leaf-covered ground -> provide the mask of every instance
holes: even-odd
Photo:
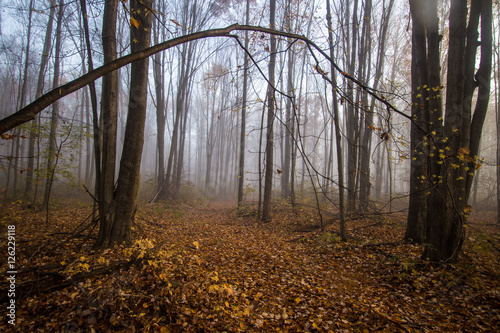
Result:
[[[0,217],[2,237],[6,238],[7,225],[16,224],[16,251],[17,285],[20,291],[24,282],[58,277],[68,282],[70,287],[17,298],[16,327],[9,326],[3,314],[0,328],[4,331],[31,332],[335,332],[498,332],[500,328],[500,270],[498,249],[500,228],[492,224],[497,221],[487,217],[472,218],[460,263],[453,265],[436,265],[420,260],[421,247],[400,242],[404,233],[404,213],[358,217],[348,222],[349,241],[341,242],[337,236],[338,224],[334,216],[325,215],[326,229],[320,229],[313,210],[303,205],[295,210],[283,203],[274,207],[273,223],[258,225],[251,207],[238,214],[233,203],[214,202],[209,204],[145,205],[139,208],[133,232],[134,245],[103,251],[93,251],[88,229],[71,238],[74,229],[88,225],[89,208],[66,205],[51,213],[50,223],[46,226],[44,213],[26,209],[24,204],[3,202]],[[1,254],[1,273],[6,271],[6,257]],[[0,287],[3,293],[7,285],[3,273]],[[6,241],[2,241],[0,251],[6,253]],[[78,281],[82,274],[88,274],[88,278]],[[132,265],[121,265],[132,259]],[[123,266],[127,269],[105,269]]]

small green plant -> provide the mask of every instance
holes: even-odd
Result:
[[[318,236],[318,240],[321,242],[329,244],[333,243],[337,243],[341,241],[341,238],[337,235],[327,232],[319,235]]]

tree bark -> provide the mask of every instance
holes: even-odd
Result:
[[[102,142],[102,155],[100,168],[99,205],[99,218],[100,222],[99,233],[95,246],[98,247],[106,247],[108,236],[114,217],[114,213],[111,206],[113,201],[115,180],[116,156],[117,124],[118,96],[118,71],[114,71],[103,76],[101,100]],[[106,0],[104,9],[102,38],[103,48],[104,64],[110,63],[117,58],[116,42],[116,29],[118,1],[114,0]]]
[[[44,42],[44,44],[40,66],[38,74],[38,79],[37,88],[35,96],[35,100],[42,96],[45,77],[45,70],[47,65],[52,42],[52,32],[55,10],[55,3],[51,1],[51,4],[49,14]],[[25,195],[29,196],[33,189],[33,182],[35,154],[35,143],[37,139],[37,120],[33,119],[30,126],[28,154],[28,163],[26,177]]]
[[[247,89],[248,83],[248,62],[249,60],[248,55],[245,50],[244,55],[243,89],[242,106],[241,113],[240,136],[239,155],[238,178],[238,196],[237,200],[238,206],[240,208],[243,202],[244,176],[245,154],[246,123],[247,101],[247,97],[248,93]],[[248,25],[249,24],[250,0],[246,0],[246,13],[245,24]],[[245,33],[245,40],[244,45],[246,50],[248,50],[249,41],[248,30]]]
[[[54,177],[55,169],[56,149],[57,141],[56,141],[59,116],[59,103],[53,103],[49,140],[49,144],[47,160],[47,168],[44,200],[42,206],[43,210],[48,211],[50,195]],[[54,66],[53,89],[55,89],[59,86],[60,66],[61,38],[62,23],[64,11],[64,1],[60,0],[59,3],[58,16],[56,30],[55,55],[54,58]]]
[[[473,161],[468,163],[469,169],[467,173],[466,193],[468,199],[478,158],[482,131],[489,103],[491,81],[492,65],[492,0],[480,0],[481,31],[481,41],[480,46],[481,50],[480,61],[480,65],[474,77],[475,81],[475,86],[478,87],[478,94],[475,108],[472,120],[470,126],[470,143],[469,141],[470,155]],[[470,104],[465,104],[466,108],[470,107]]]
[[[347,210],[350,212],[354,212],[356,204],[356,181],[357,151],[356,142],[358,127],[358,121],[359,117],[357,109],[354,104],[357,102],[354,99],[354,82],[347,82],[347,99],[348,97],[346,113],[347,137],[347,191],[348,195],[347,202]],[[354,0],[353,6],[352,25],[352,39],[346,41],[347,47],[349,50],[347,57],[348,68],[347,69],[350,74],[354,75],[357,50],[359,29],[358,14],[358,0]],[[351,19],[346,17],[346,23]],[[349,11],[346,11],[346,16],[349,15]],[[346,6],[351,6],[348,2]]]
[[[128,113],[122,155],[114,205],[115,215],[112,227],[104,243],[108,246],[121,243],[126,243],[130,242],[131,227],[134,219],[140,180],[140,167],[144,138],[144,132],[146,116],[149,58],[132,63]],[[130,40],[132,53],[141,52],[149,46],[150,42],[153,0],[131,0],[130,5],[131,17],[140,23],[138,27],[131,26]]]
[[[449,42],[448,54],[453,56],[448,58],[448,65],[445,122],[443,133],[443,137],[438,145],[443,147],[450,156],[442,159],[440,178],[431,192],[430,199],[432,204],[429,210],[427,220],[427,240],[429,244],[425,249],[423,257],[437,262],[448,261],[453,262],[457,260],[463,243],[465,217],[464,210],[466,202],[465,179],[465,167],[461,162],[459,158],[462,141],[461,133],[465,125],[464,106],[466,35],[467,13],[467,0],[458,0],[452,2],[450,11]],[[435,158],[431,163],[438,163]]]
[[[331,78],[333,83],[332,88],[332,98],[335,132],[336,141],[337,161],[338,182],[339,198],[340,231],[341,240],[347,240],[347,236],[345,219],[344,176],[344,169],[342,145],[342,136],[340,126],[339,112],[337,91],[336,74],[332,65],[331,68]],[[330,5],[330,0],[327,0],[327,16],[328,32],[331,59],[334,59],[334,51],[332,27],[332,23]]]
[[[274,159],[274,146],[273,142],[274,134],[275,101],[275,77],[276,55],[276,37],[271,34],[270,47],[270,59],[268,69],[268,76],[269,80],[267,94],[267,109],[268,113],[267,118],[266,149],[266,157],[265,172],[263,204],[262,221],[265,222],[270,222],[271,218],[271,206],[273,181]],[[270,28],[274,30],[275,28],[276,0],[270,0]]]

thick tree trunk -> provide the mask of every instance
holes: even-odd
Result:
[[[440,135],[441,131],[442,115],[440,72],[440,59],[439,46],[441,38],[438,32],[437,1],[433,0],[428,2],[410,1],[413,25],[412,72],[412,109],[411,146],[410,198],[408,221],[405,239],[409,241],[421,243],[427,238],[429,210],[435,203],[429,195],[432,184],[438,183],[439,167],[437,160],[441,154],[437,147],[432,146],[432,138]]]
[[[102,162],[100,176],[99,197],[99,212],[100,226],[98,239],[96,243],[96,247],[105,247],[106,242],[114,217],[114,213],[111,206],[112,204],[114,193],[116,158],[117,122],[118,98],[118,70],[108,74],[103,77],[101,100],[102,142]],[[116,27],[118,2],[114,0],[107,0],[105,4],[103,22],[103,29],[102,36],[103,46],[104,64],[108,63],[116,59],[117,55],[116,46]]]
[[[448,54],[454,56],[448,58],[448,66],[445,123],[441,145],[451,156],[442,159],[440,178],[431,194],[430,199],[432,203],[428,213],[427,224],[428,245],[424,252],[423,257],[437,262],[446,261],[456,261],[460,252],[464,237],[464,231],[465,215],[464,210],[466,203],[465,178],[466,174],[464,165],[460,160],[462,144],[461,130],[464,130],[465,123],[464,108],[466,30],[467,16],[467,0],[457,0],[452,3],[450,11],[449,46]]]
[[[114,202],[115,216],[111,231],[107,236],[105,244],[110,246],[116,243],[129,242],[132,224],[137,203],[140,179],[140,167],[144,138],[144,132],[146,116],[148,75],[149,59],[143,59],[132,64],[131,69],[129,104],[123,149],[116,193],[116,198]],[[138,52],[148,47],[150,42],[151,25],[153,0],[145,0],[141,1],[133,0],[129,2],[131,16],[139,23],[138,27],[132,26],[130,35],[131,45],[131,52]]]

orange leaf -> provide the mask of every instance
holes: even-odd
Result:
[[[139,22],[141,21],[139,21],[133,17],[130,17],[130,21],[131,25],[132,25],[136,28],[138,29],[141,23]]]
[[[470,154],[470,149],[467,147],[461,147],[458,151],[459,154],[467,155]]]
[[[180,27],[182,27],[181,24],[180,24],[176,21],[174,19],[170,19],[171,22],[179,26]]]

